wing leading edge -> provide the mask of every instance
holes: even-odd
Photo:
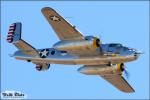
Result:
[[[80,40],[84,39],[83,35],[70,24],[62,17],[53,9],[48,7],[46,7],[41,10],[43,14],[56,33],[58,36],[60,40]]]

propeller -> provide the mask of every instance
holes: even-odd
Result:
[[[128,80],[130,76],[130,75],[128,71],[126,66],[122,63],[121,62],[120,67],[121,71],[125,73],[123,73]]]
[[[99,37],[97,36],[95,37],[96,39],[96,45],[100,48],[98,49],[101,54],[102,54],[102,47],[101,46],[102,42],[100,37],[102,36]]]
[[[127,68],[125,68],[124,73],[126,78],[129,79],[130,75],[128,71],[127,72]]]

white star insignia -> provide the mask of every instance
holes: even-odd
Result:
[[[50,19],[54,21],[60,21],[60,18],[56,16],[51,16]]]
[[[48,55],[49,51],[48,52],[45,48],[45,50],[40,52],[40,56],[43,58],[44,58]]]
[[[46,52],[46,48],[42,53],[41,51],[42,55],[42,56],[46,56],[48,52],[47,50]]]

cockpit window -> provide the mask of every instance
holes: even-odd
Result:
[[[62,53],[67,53],[67,51],[59,51]]]
[[[109,44],[109,47],[121,47],[123,45],[119,44]]]
[[[124,46],[123,50],[129,50],[129,48],[125,47]]]
[[[67,55],[67,51],[59,51],[62,53],[60,54],[64,56]]]

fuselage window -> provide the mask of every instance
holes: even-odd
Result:
[[[123,48],[124,52],[125,51],[129,49],[126,47]]]
[[[51,51],[51,55],[54,55],[55,53],[55,51]]]
[[[62,53],[67,53],[67,51],[59,51]]]
[[[59,51],[62,53],[60,54],[64,56],[67,55],[67,51]]]
[[[121,44],[109,44],[109,47],[121,47]]]

